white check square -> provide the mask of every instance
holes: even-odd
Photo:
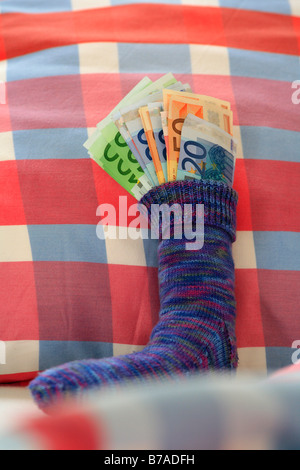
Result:
[[[15,160],[15,153],[14,149],[13,136],[12,132],[3,132],[1,133],[0,134],[0,162],[2,161]]]
[[[0,364],[0,379],[2,375],[15,374],[20,373],[35,372],[39,370],[39,341],[31,341],[5,341],[5,364]]]
[[[266,351],[265,347],[249,347],[247,348],[239,348],[238,351],[239,359],[238,374],[253,373],[263,375],[267,375],[267,366]]]
[[[108,264],[112,264],[132,266],[140,266],[145,267],[147,266],[143,241],[141,238],[135,240],[131,238],[127,227],[111,227],[104,227],[105,239]]]
[[[110,5],[110,0],[72,0],[72,9],[74,10],[93,9],[107,7],[111,6]]]
[[[32,253],[30,241],[27,226],[0,226],[0,262],[23,262],[32,261]]]
[[[125,355],[141,351],[144,349],[144,346],[131,345],[125,344],[119,344],[115,343],[114,345],[113,343],[113,356],[116,356]]]
[[[110,73],[119,73],[119,63],[118,48],[117,43],[106,43],[101,42],[97,43],[86,43],[78,45],[79,51],[80,70],[81,74]]]
[[[238,231],[236,241],[233,245],[233,249],[232,249],[235,266],[236,269],[256,269],[257,267],[255,248],[254,242],[253,231]]]
[[[191,44],[190,47],[191,64],[192,74],[219,75],[230,76],[230,64],[228,50],[226,47],[219,46],[205,45]]]

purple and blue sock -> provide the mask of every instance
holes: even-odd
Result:
[[[74,395],[85,390],[132,380],[141,381],[186,375],[196,371],[226,371],[235,369],[238,361],[235,334],[236,308],[234,290],[234,265],[232,255],[232,243],[235,239],[237,194],[224,183],[215,181],[180,181],[163,185],[153,189],[141,199],[141,204],[148,209],[150,217],[152,205],[179,204],[182,209],[188,204],[195,216],[197,204],[204,204],[204,246],[199,250],[186,250],[187,238],[175,239],[173,226],[170,239],[160,238],[158,251],[160,298],[161,303],[160,318],[151,335],[150,341],[143,351],[127,355],[105,359],[93,359],[73,362],[45,371],[30,383],[29,387],[37,404],[43,409],[62,400],[65,396]],[[183,217],[180,223],[184,223]]]

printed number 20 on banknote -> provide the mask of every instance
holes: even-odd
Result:
[[[230,135],[215,125],[193,115],[189,114],[186,119],[182,128],[180,152],[177,177],[178,180],[193,179],[205,179],[212,178],[216,180],[222,180],[231,186],[233,182],[234,167],[236,154],[236,143]]]

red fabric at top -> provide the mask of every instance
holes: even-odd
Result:
[[[298,55],[298,43],[296,34],[290,35],[294,27],[292,18],[286,15],[242,10],[235,10],[227,8],[199,7],[161,4],[159,10],[155,4],[130,4],[122,6],[89,10],[53,13],[31,14],[10,13],[4,14],[2,19],[6,56],[10,58],[34,52],[42,49],[80,43],[100,41],[107,42],[128,42],[182,44],[210,44],[252,50],[273,52],[294,55]],[[0,45],[0,60],[5,58],[5,54]]]

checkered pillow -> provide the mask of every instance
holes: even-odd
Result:
[[[234,131],[239,147],[236,165],[235,188],[239,193],[237,241],[233,247],[236,266],[237,332],[241,371],[249,368],[265,372],[290,364],[296,340],[300,340],[299,298],[300,268],[300,217],[299,123],[300,105],[295,104],[297,89],[292,89],[292,82],[300,77],[299,55],[300,43],[300,14],[298,0],[256,1],[245,0],[240,10],[238,0],[169,0],[164,3],[114,0],[54,0],[50,2],[26,0],[3,0],[0,22],[0,80],[6,84],[6,104],[0,104],[0,382],[28,380],[41,370],[75,359],[116,355],[140,349],[147,343],[152,328],[158,318],[159,304],[156,247],[155,240],[100,240],[95,232],[99,221],[95,211],[100,203],[113,204],[117,210],[116,225],[123,225],[118,216],[119,197],[127,194],[89,158],[82,145],[97,124],[145,74],[155,81],[163,73],[172,71],[181,82],[188,82],[196,93],[211,95],[231,101],[235,116]],[[128,205],[135,202],[128,196]]]

